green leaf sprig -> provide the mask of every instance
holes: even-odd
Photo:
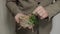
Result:
[[[30,23],[32,24],[36,24],[38,22],[36,16],[37,15],[32,14],[29,18]]]

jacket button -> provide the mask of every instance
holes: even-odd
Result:
[[[38,6],[40,3],[41,2],[38,2]]]

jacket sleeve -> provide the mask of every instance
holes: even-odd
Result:
[[[16,15],[16,14],[21,12],[16,4],[16,0],[8,0],[7,2],[7,6],[10,11],[15,15]]]
[[[46,11],[47,10],[49,17],[50,18],[54,16],[59,13],[60,13],[60,0],[56,1],[55,3],[45,7]]]

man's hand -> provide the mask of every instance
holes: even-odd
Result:
[[[24,17],[25,15],[22,13],[18,13],[17,15],[16,13],[15,19],[18,24],[20,20],[20,17]]]
[[[27,17],[28,19],[27,15],[25,15],[22,13],[18,13],[17,15],[16,13],[15,19],[17,23],[21,23],[18,21],[22,21],[20,19],[20,17],[25,17],[26,18]],[[25,27],[26,28],[32,29],[33,27],[33,25],[29,25],[28,27]],[[24,27],[23,27],[23,28],[24,28]]]
[[[48,12],[43,8],[45,7],[39,6],[33,11],[33,14],[35,14],[39,16],[40,16],[41,19],[43,19],[47,17],[48,16]]]

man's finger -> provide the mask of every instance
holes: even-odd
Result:
[[[41,19],[43,19],[47,17],[48,15],[44,13],[41,17]]]
[[[16,22],[19,23],[19,18],[15,17]]]
[[[33,12],[33,14],[37,14],[35,13],[40,10],[40,9],[39,5]]]

